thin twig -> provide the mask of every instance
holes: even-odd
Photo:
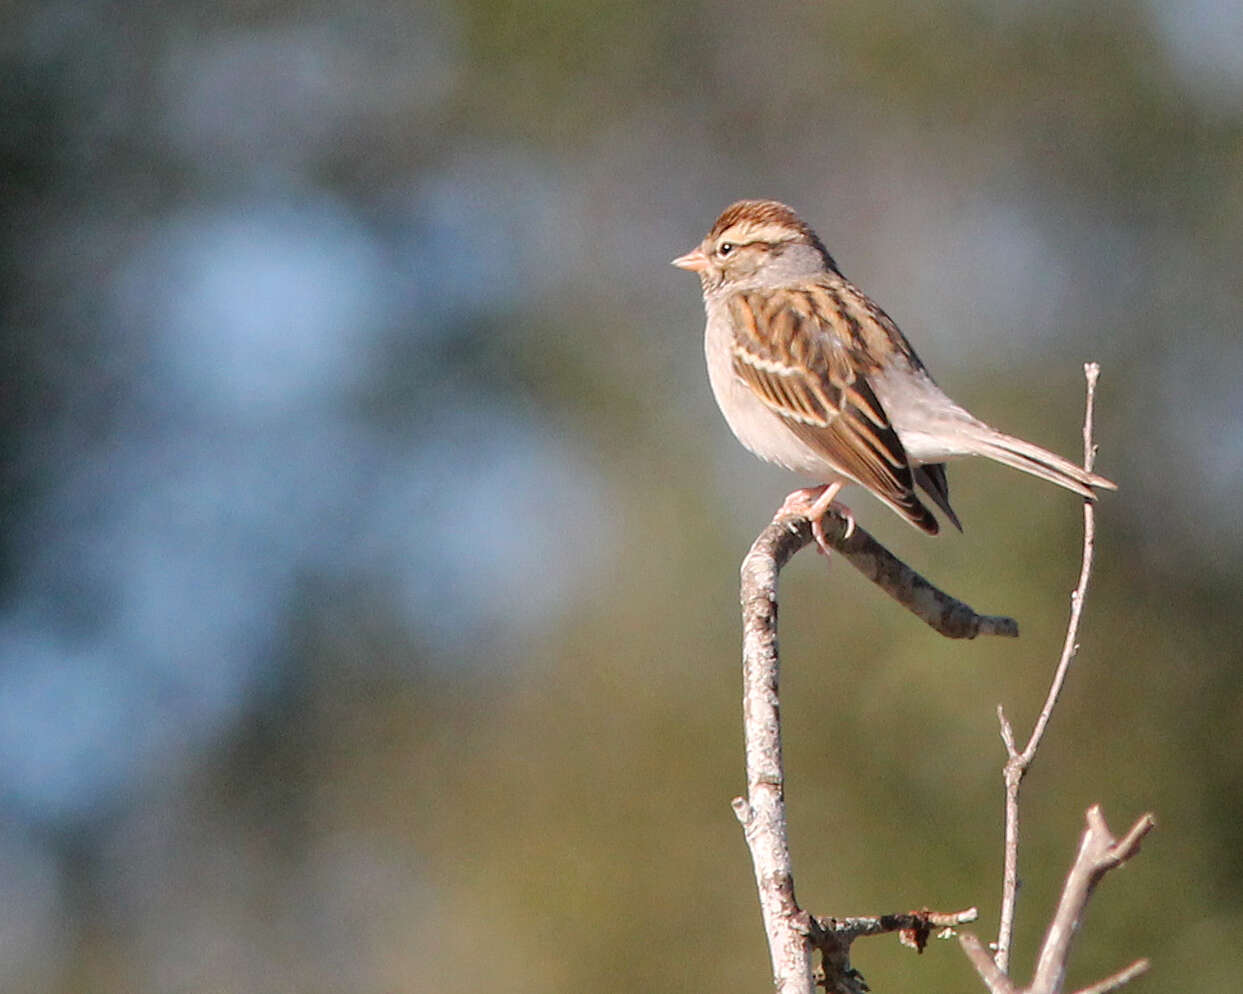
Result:
[[[855,938],[901,931],[928,928],[951,928],[978,920],[978,910],[975,906],[955,912],[941,912],[925,910],[877,916],[817,917],[815,921],[820,930],[833,933],[840,939],[852,942]]]
[[[950,937],[955,927],[976,920],[979,911],[973,907],[957,912],[937,912],[926,909],[898,914],[841,918],[822,917],[810,919],[809,937],[821,954],[822,970],[817,980],[828,994],[865,994],[868,988],[862,977],[850,963],[850,948],[855,938],[897,932],[903,944],[922,952],[933,930],[941,929],[940,937]]]
[[[1019,804],[1020,785],[1029,770],[1058,700],[1071,664],[1078,650],[1078,631],[1094,558],[1095,529],[1093,501],[1084,500],[1084,533],[1081,569],[1077,585],[1071,597],[1071,611],[1061,656],[1045,701],[1026,746],[1018,752],[1012,728],[1001,705],[998,710],[1001,735],[1009,757],[1004,769],[1005,809],[1003,891],[995,956],[996,965],[1003,973],[1008,972],[1018,888]],[[1099,376],[1099,364],[1085,363],[1086,401],[1083,429],[1084,469],[1092,471],[1096,450],[1093,439],[1095,389]]]
[[[960,943],[969,960],[975,967],[991,994],[1015,994],[1016,989],[1006,973],[1000,969],[981,940],[971,932],[964,932],[959,935]]]
[[[1149,959],[1141,958],[1118,972],[1074,993],[1077,994],[1110,994],[1144,973],[1150,968]]]

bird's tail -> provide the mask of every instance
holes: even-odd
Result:
[[[977,430],[973,432],[975,453],[1056,484],[1090,500],[1095,500],[1095,489],[1117,490],[1116,484],[1101,476],[1087,471],[1070,461],[1037,445],[1003,433],[983,423],[976,422]]]

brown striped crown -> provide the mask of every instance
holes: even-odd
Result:
[[[708,242],[716,242],[728,233],[731,240],[741,244],[760,242],[775,244],[792,241],[801,241],[816,248],[830,269],[837,271],[835,262],[815,232],[792,208],[778,201],[749,199],[735,202],[720,215],[707,236]]]

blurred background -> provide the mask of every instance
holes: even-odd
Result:
[[[15,992],[766,990],[768,963],[746,849],[728,802],[743,789],[736,566],[793,481],[743,452],[719,418],[703,372],[698,282],[670,266],[738,196],[787,199],[817,228],[844,270],[896,318],[948,392],[995,425],[1079,458],[1084,360],[1100,361],[1099,468],[1122,486],[1099,504],[1099,563],[1075,670],[1027,787],[1016,974],[1024,980],[1090,802],[1120,831],[1146,809],[1160,821],[1141,858],[1098,890],[1071,966],[1074,986],[1149,954],[1155,969],[1136,989],[1237,990],[1243,917],[1243,536],[1237,508],[1243,473],[1243,6],[1226,2],[716,4],[243,0],[214,3],[7,2],[0,11],[0,348],[0,987]],[[1025,735],[1052,672],[1078,567],[1082,512],[1067,493],[994,465],[958,464],[951,483],[966,532],[927,539],[866,496],[850,501],[864,525],[947,591],[1023,623],[1021,641],[944,642],[851,570],[804,552],[782,581],[783,706],[798,896],[820,915],[980,906],[980,934],[995,935],[1001,852],[1000,702]],[[876,991],[980,989],[958,948],[936,943],[920,958],[885,937],[859,943],[856,961]]]

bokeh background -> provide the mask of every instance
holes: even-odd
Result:
[[[747,854],[728,802],[742,787],[736,565],[792,481],[742,452],[719,419],[701,365],[701,305],[695,279],[669,266],[737,196],[787,199],[816,226],[845,270],[894,315],[949,392],[996,425],[1077,457],[1085,359],[1100,360],[1099,467],[1122,486],[1100,504],[1099,566],[1077,665],[1027,788],[1017,973],[1026,973],[1089,803],[1101,801],[1116,830],[1151,808],[1161,823],[1140,859],[1098,891],[1073,962],[1072,985],[1149,954],[1155,969],[1136,989],[1238,990],[1243,920],[1243,527],[1243,7],[1231,2],[665,3],[241,0],[213,3],[7,2],[0,11],[0,987],[12,992],[765,990],[769,971]],[[982,934],[995,934],[1000,861],[1001,761],[995,705],[1028,729],[1052,670],[1078,565],[1081,509],[1065,492],[992,465],[958,465],[951,480],[966,532],[928,540],[865,496],[852,501],[861,521],[917,568],[982,610],[1019,616],[1019,642],[945,643],[843,565],[802,554],[783,580],[784,709],[798,896],[822,915],[980,905]],[[889,938],[859,943],[857,961],[876,991],[977,989],[959,949],[938,943],[918,958]]]

